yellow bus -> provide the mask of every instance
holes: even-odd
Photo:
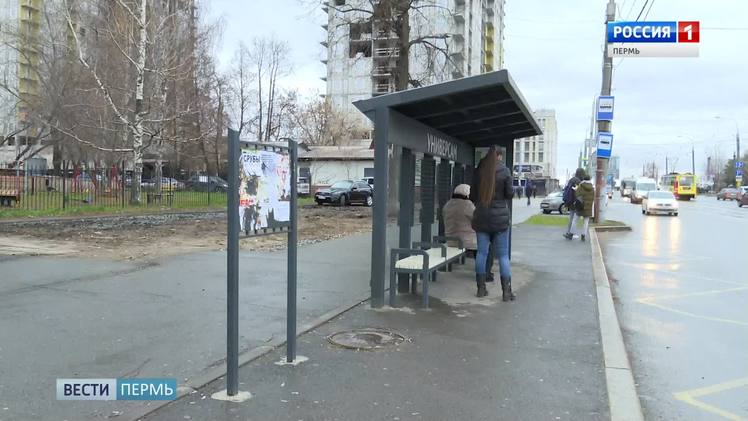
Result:
[[[689,200],[696,197],[697,193],[697,181],[695,175],[688,173],[681,174],[677,173],[671,173],[661,177],[661,189],[666,189],[672,192],[677,199],[682,200]]]

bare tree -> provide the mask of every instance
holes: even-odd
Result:
[[[290,118],[292,137],[310,145],[341,146],[348,144],[351,139],[362,138],[368,135],[369,129],[362,125],[359,119],[352,118],[333,107],[329,100],[319,98],[295,104],[289,113]]]
[[[289,59],[290,50],[287,43],[272,37],[254,39],[249,46],[242,44],[238,47],[229,73],[231,80],[231,113],[233,122],[240,134],[248,133],[259,142],[270,142],[282,137],[281,132],[289,105],[289,92],[285,92],[278,83],[293,71]]]
[[[131,201],[138,204],[141,200],[141,183],[145,153],[150,148],[155,149],[157,156],[156,172],[160,175],[165,145],[174,140],[176,121],[193,113],[194,101],[170,101],[169,89],[194,76],[189,62],[177,59],[181,52],[176,46],[184,41],[178,38],[184,31],[178,31],[190,17],[184,11],[165,7],[163,2],[144,0],[100,0],[78,1],[66,0],[65,16],[73,42],[73,49],[78,63],[89,77],[90,85],[85,88],[95,93],[94,104],[104,103],[90,112],[101,124],[91,124],[92,128],[105,131],[116,125],[127,134],[118,138],[126,141],[125,147],[111,150],[130,152],[133,168],[133,185]],[[67,130],[65,134],[81,142],[87,142],[75,132]],[[93,29],[93,36],[85,37],[84,28]],[[182,137],[181,142],[195,141]],[[98,146],[88,140],[90,146]],[[196,133],[197,139],[204,134]]]
[[[451,46],[448,41],[452,36],[448,27],[444,27],[439,22],[450,22],[453,14],[444,1],[438,0],[353,0],[344,2],[325,2],[325,5],[337,13],[333,30],[329,31],[330,36],[329,43],[339,43],[342,39],[336,39],[336,34],[346,33],[352,35],[371,34],[386,46],[397,51],[392,56],[391,64],[394,68],[394,87],[396,91],[444,80],[450,68],[456,69],[457,65],[451,55]],[[364,54],[373,54],[370,50]],[[387,35],[394,34],[394,38]]]

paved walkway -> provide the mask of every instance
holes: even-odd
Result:
[[[240,368],[240,389],[249,391],[255,396],[245,403],[226,403],[211,399],[211,394],[225,388],[224,379],[218,380],[151,414],[147,420],[366,420],[600,420],[609,418],[589,244],[565,241],[553,227],[515,226],[513,270],[519,298],[515,303],[500,303],[498,286],[491,285],[489,299],[474,299],[475,285],[470,267],[463,267],[451,274],[444,274],[432,286],[432,309],[426,311],[419,309],[417,297],[401,296],[400,303],[405,308],[376,311],[364,304],[301,337],[299,341],[299,353],[311,359],[296,367],[274,365],[285,355],[281,348]],[[382,327],[403,333],[409,339],[400,345],[372,352],[357,352],[333,346],[326,339],[332,333],[364,326]]]

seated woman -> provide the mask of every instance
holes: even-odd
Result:
[[[474,258],[477,246],[476,234],[472,227],[472,220],[475,207],[470,198],[470,185],[464,184],[460,184],[455,189],[451,199],[445,204],[442,212],[443,216],[446,236],[458,237],[462,240],[463,246],[467,251],[468,256]],[[457,247],[456,242],[452,241],[448,242],[449,247]]]

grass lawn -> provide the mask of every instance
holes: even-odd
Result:
[[[568,215],[560,215],[540,214],[536,214],[529,218],[525,223],[531,225],[558,226],[566,226],[568,223]]]
[[[58,192],[40,192],[33,195],[25,194],[22,198],[20,204],[12,208],[0,208],[0,219],[69,216],[113,215],[126,214],[139,214],[173,210],[225,210],[227,205],[227,193],[214,193],[186,191],[181,191],[170,193],[164,192],[164,194],[173,194],[171,206],[168,206],[167,198],[163,197],[161,203],[155,202],[147,203],[147,193],[143,191],[140,205],[133,205],[128,202],[129,197],[125,197],[125,202],[123,207],[122,196],[91,196],[86,193],[73,193],[66,195],[66,207],[62,209],[62,194]]]
[[[529,218],[525,223],[532,225],[559,226],[567,226],[569,219],[568,215],[555,215],[537,214]],[[619,221],[611,220],[606,220],[599,224],[595,223],[591,223],[591,226],[622,227],[627,225]],[[581,226],[581,218],[577,226]]]

